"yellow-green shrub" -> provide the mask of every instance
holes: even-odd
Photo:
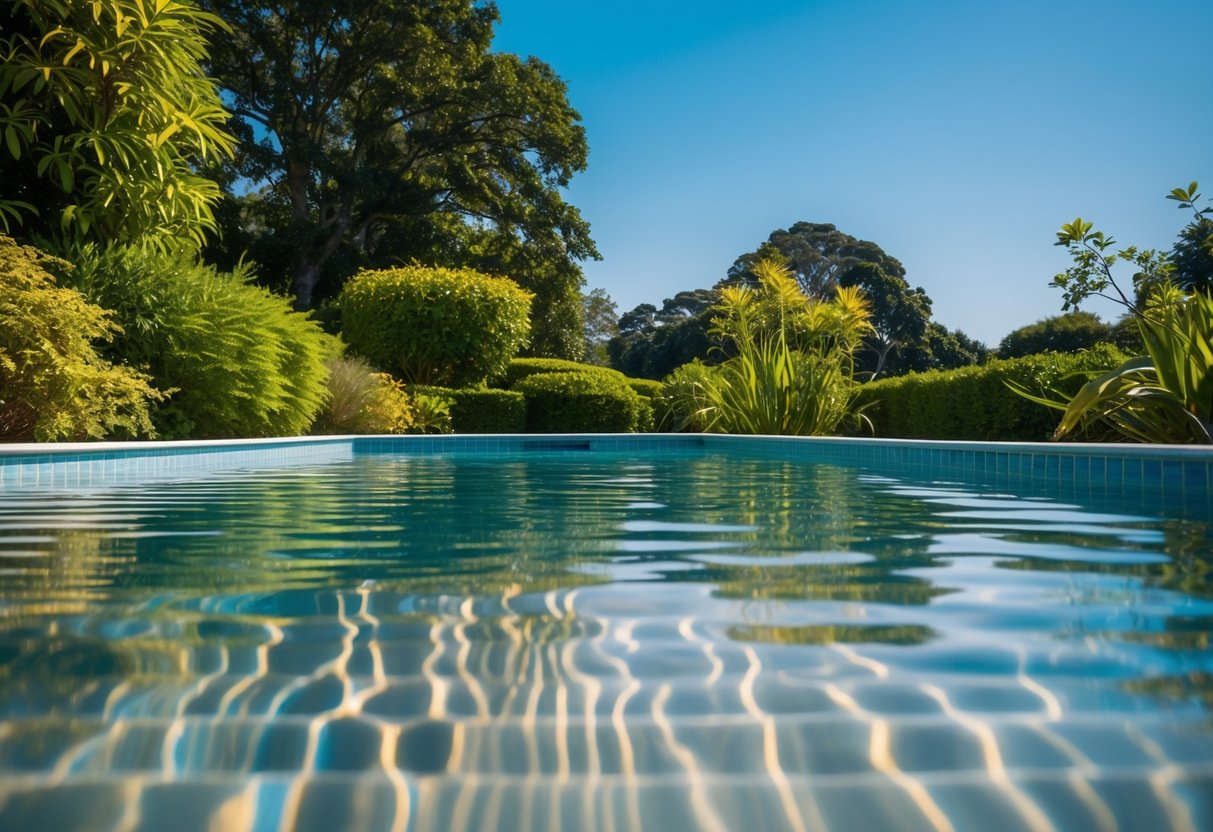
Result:
[[[166,438],[214,438],[295,435],[307,432],[325,400],[326,360],[336,353],[339,344],[313,321],[291,309],[288,301],[246,281],[252,276],[244,267],[228,274],[200,264],[190,250],[164,252],[135,247],[102,249],[90,246],[79,253],[72,281],[88,298],[113,311],[123,330],[105,350],[108,357],[148,372],[159,388],[172,394],[152,415],[159,432]]]
[[[1100,345],[1089,351],[1071,354],[1046,353],[964,367],[948,371],[932,371],[879,380],[861,387],[860,404],[871,404],[867,413],[879,437],[969,440],[1045,441],[1053,433],[1059,417],[1056,413],[1011,391],[1006,382],[1013,383],[1041,395],[1054,391],[1070,397],[1079,390],[1091,371],[1107,370],[1123,362],[1125,355],[1111,345]]]
[[[499,374],[492,379],[493,386],[511,390],[519,381],[537,374],[573,372],[585,372],[604,375],[627,383],[628,377],[616,370],[606,367],[562,359],[548,358],[515,358],[509,361],[503,373]]]
[[[409,383],[460,387],[476,384],[505,371],[509,361],[527,341],[530,333],[529,309],[532,296],[507,278],[490,277],[470,269],[452,269],[411,266],[397,269],[361,272],[346,284],[338,299],[344,336],[353,351]]]
[[[160,396],[148,383],[147,377],[127,367],[115,367],[99,356],[92,342],[111,338],[121,331],[101,308],[88,303],[79,292],[58,286],[47,268],[68,269],[68,265],[0,234],[0,440],[98,439],[113,435],[128,437],[154,434],[147,405]]]

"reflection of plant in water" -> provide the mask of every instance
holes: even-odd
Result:
[[[938,636],[932,628],[920,625],[830,625],[782,626],[747,625],[728,627],[727,635],[737,641],[787,645],[824,645],[834,643],[878,643],[902,645],[913,645],[922,644]]]
[[[1213,673],[1202,671],[1192,671],[1188,673],[1131,680],[1122,683],[1127,692],[1180,700],[1199,699],[1208,708],[1213,710]]]

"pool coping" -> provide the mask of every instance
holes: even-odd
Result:
[[[1057,487],[1078,492],[1114,489],[1154,502],[1176,499],[1186,504],[1213,505],[1213,447],[1196,446],[1026,442],[992,442],[834,437],[747,436],[679,433],[675,434],[499,434],[310,436],[261,439],[0,444],[0,494],[19,490],[92,489],[144,481],[180,480],[214,472],[330,464],[369,454],[397,454],[421,456],[468,456],[570,451],[676,453],[691,450],[728,450],[750,457],[773,458],[791,462],[832,464],[875,471],[907,472],[927,478],[990,482],[1036,489]]]

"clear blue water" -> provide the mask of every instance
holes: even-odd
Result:
[[[1213,829],[1213,518],[1193,509],[1054,493],[1030,495],[824,466],[701,454],[640,456],[561,453],[465,458],[356,457],[349,465],[232,474],[89,493],[0,495],[0,830],[306,829],[1109,830]]]

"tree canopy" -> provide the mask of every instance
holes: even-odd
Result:
[[[1032,324],[1016,329],[1003,338],[998,347],[998,358],[1012,358],[1049,351],[1054,352],[1074,352],[1092,347],[1097,343],[1110,340],[1114,327],[1102,321],[1096,314],[1083,311],[1073,311],[1062,315],[1047,317]]]
[[[560,192],[587,162],[586,136],[561,80],[542,60],[489,51],[498,11],[492,3],[469,0],[370,0],[358,4],[289,0],[268,6],[237,0],[202,0],[232,28],[212,44],[210,68],[230,97],[240,149],[237,163],[225,173],[232,189],[248,188],[237,222],[257,230],[253,255],[286,278],[300,308],[311,307],[320,294],[333,295],[358,266],[385,266],[416,260],[436,265],[467,266],[507,275],[536,293],[535,316],[552,318],[567,331],[555,340],[580,354],[580,260],[598,256],[586,223]]]

